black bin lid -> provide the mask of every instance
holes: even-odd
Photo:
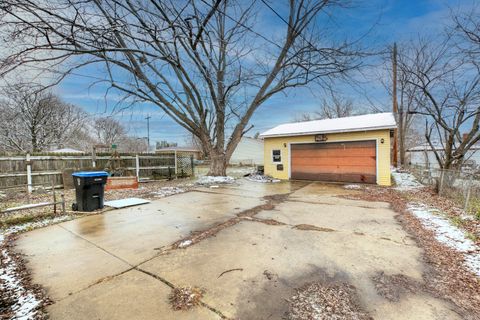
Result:
[[[72,176],[77,177],[83,178],[94,177],[107,177],[108,175],[109,174],[105,171],[89,171],[91,172],[85,171],[79,171],[81,172],[76,172],[72,173]]]

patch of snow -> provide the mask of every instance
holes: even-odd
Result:
[[[294,134],[315,134],[341,132],[361,131],[396,128],[395,118],[393,113],[388,112],[386,113],[380,113],[330,119],[307,121],[282,124],[267,131],[261,134],[260,137],[283,136],[288,136]]]
[[[356,190],[361,189],[362,186],[357,184],[351,184],[349,185],[344,185],[344,188],[347,189],[352,189]]]
[[[163,187],[159,190],[152,193],[156,196],[154,197],[164,197],[185,192],[185,189],[184,189],[177,187]]]
[[[4,235],[6,235],[28,231],[38,228],[43,227],[61,222],[68,220],[72,219],[71,218],[70,216],[61,216],[59,217],[51,218],[38,221],[30,222],[19,225],[12,226],[3,232]]]
[[[2,258],[1,259],[5,267],[0,270],[0,279],[2,282],[3,289],[9,292],[14,292],[16,303],[12,306],[12,310],[14,313],[13,319],[33,319],[41,302],[37,299],[33,293],[24,288],[16,274],[17,265],[10,257],[7,250],[2,250],[1,254]]]
[[[392,171],[392,176],[394,180],[396,186],[395,189],[401,191],[407,191],[416,189],[424,187],[411,173],[406,172]]]
[[[250,174],[256,171],[254,167],[229,167],[227,170],[228,174],[242,175]]]
[[[245,178],[245,179],[250,181],[262,183],[276,183],[282,181],[278,179],[275,179],[267,175],[262,175],[253,173],[246,177]]]
[[[186,241],[182,241],[179,245],[180,248],[183,248],[188,246],[192,244],[194,242],[191,240],[184,240]]]
[[[221,184],[231,184],[235,182],[234,178],[230,176],[201,176],[196,182],[197,185],[202,185]]]
[[[12,293],[15,304],[11,307],[14,314],[13,319],[22,319],[26,320],[35,318],[39,307],[41,305],[41,301],[36,298],[33,292],[29,290],[22,285],[21,280],[16,273],[17,267],[16,263],[10,256],[8,250],[4,249],[0,252],[2,263],[0,269],[0,280],[5,291]],[[4,230],[0,231],[0,245],[3,245],[6,236],[46,226],[71,219],[69,216],[63,216],[50,219],[26,223],[10,227]]]
[[[419,204],[410,204],[407,209],[418,218],[424,227],[435,232],[435,238],[441,243],[463,254],[466,267],[480,277],[480,248],[477,247],[474,242],[466,237],[464,232],[450,223],[448,219],[439,215],[439,210]]]

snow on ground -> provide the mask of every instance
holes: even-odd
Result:
[[[355,184],[351,184],[349,185],[344,185],[343,187],[346,189],[351,189],[356,190],[361,189],[361,185]]]
[[[279,179],[275,179],[269,176],[252,173],[249,176],[245,177],[245,179],[250,181],[264,183],[276,183],[281,181]]]
[[[462,230],[451,224],[449,220],[441,215],[439,210],[419,204],[410,204],[407,209],[418,218],[424,227],[435,232],[436,239],[441,243],[463,254],[466,267],[480,277],[480,248],[477,247],[473,241],[467,238]]]
[[[183,193],[187,190],[177,187],[163,187],[158,190],[151,193],[155,195],[155,197],[164,197],[180,193]]]
[[[12,307],[14,315],[13,319],[21,319],[25,320],[30,319],[34,319],[37,313],[38,308],[41,304],[32,291],[22,285],[21,279],[16,272],[18,269],[16,264],[9,254],[8,250],[4,249],[0,252],[2,263],[0,269],[1,291],[5,291],[13,295],[11,298],[16,302]],[[8,228],[0,231],[0,247],[2,247],[6,236],[26,231],[71,219],[69,216],[64,216],[51,219],[47,219],[39,221],[26,223]]]
[[[420,188],[424,186],[419,182],[417,180],[411,173],[405,172],[400,172],[393,170],[392,171],[392,176],[396,186],[395,189],[401,191],[407,191]]]
[[[13,319],[33,319],[37,309],[41,303],[32,292],[23,287],[16,273],[17,267],[16,263],[10,258],[8,251],[4,249],[1,252],[1,259],[4,266],[0,270],[0,279],[2,283],[2,291],[13,292],[14,298],[16,302],[11,309],[14,314]]]
[[[197,185],[204,185],[223,184],[231,184],[235,182],[234,178],[230,176],[201,176],[196,182]]]
[[[193,241],[191,240],[184,240],[186,241],[182,241],[179,245],[180,249],[181,248],[187,247],[193,243]]]

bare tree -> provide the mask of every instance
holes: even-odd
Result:
[[[141,138],[133,136],[125,136],[119,140],[119,146],[118,150],[122,152],[133,153],[144,153],[148,152],[148,146],[147,139],[145,138]]]
[[[407,83],[421,92],[421,96],[414,101],[419,105],[418,110],[412,112],[426,116],[426,123],[425,138],[432,149],[441,168],[446,169],[457,168],[461,166],[464,160],[466,152],[476,143],[480,140],[480,74],[478,66],[467,57],[464,52],[456,51],[452,36],[448,35],[441,44],[421,40],[416,43],[409,58],[409,62],[404,65],[404,70],[408,75]]]
[[[122,124],[118,121],[110,117],[102,117],[96,119],[93,126],[94,134],[95,138],[98,143],[109,145],[116,144],[120,143],[126,136],[126,131]]]
[[[329,90],[327,96],[322,98],[321,104],[318,110],[308,113],[301,113],[295,117],[294,121],[299,122],[316,120],[325,119],[331,119],[336,118],[347,117],[361,114],[361,111],[355,107],[351,99],[344,97],[340,94],[337,93],[332,90]]]
[[[306,85],[314,81],[323,84],[359,66],[359,52],[348,42],[331,41],[333,30],[319,24],[322,14],[328,22],[333,9],[346,3],[338,0],[290,0],[278,11],[274,8],[279,2],[257,1],[209,0],[169,1],[119,0],[53,0],[49,1],[3,0],[0,6],[0,33],[8,40],[13,52],[2,58],[0,71],[7,74],[20,66],[34,66],[40,62],[49,62],[54,67],[63,68],[61,79],[77,69],[90,64],[103,64],[105,71],[105,79],[113,88],[140,102],[148,102],[157,106],[180,125],[198,138],[211,160],[210,175],[225,175],[228,162],[242,136],[252,128],[248,124],[255,111],[272,96],[292,88]],[[283,35],[279,37],[279,30],[262,30],[257,28],[255,11],[269,11],[283,27]],[[277,12],[287,12],[284,17]]]
[[[419,107],[419,105],[424,105],[425,96],[419,88],[411,83],[413,79],[413,75],[410,70],[415,62],[413,58],[415,49],[410,42],[399,43],[397,58],[397,94],[398,108],[396,116],[397,124],[398,152],[400,166],[405,166],[406,162],[406,151],[409,147],[413,147],[412,143],[417,145],[421,142],[413,140],[418,138],[418,133],[413,127],[415,123],[415,119],[420,117],[415,116],[415,112]],[[392,85],[393,81],[392,72],[392,55],[385,59],[385,70],[389,76],[385,80],[383,84],[387,92],[392,96],[393,94]]]
[[[0,116],[2,121],[2,125],[0,129],[0,144],[5,151],[30,152],[44,151],[59,145],[67,145],[74,140],[72,137],[77,135],[83,129],[87,115],[83,110],[76,106],[64,102],[57,96],[47,91],[42,91],[36,87],[16,84],[4,88],[3,93],[3,103],[0,103]]]
[[[359,114],[358,110],[354,106],[352,100],[341,96],[332,92],[330,97],[327,101],[324,97],[322,105],[321,110],[316,113],[320,119],[330,119],[343,117],[347,117]]]

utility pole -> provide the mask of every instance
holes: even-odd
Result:
[[[398,111],[397,92],[397,46],[394,42],[393,49],[392,59],[393,79],[392,97],[393,101],[393,113],[396,118],[397,116]],[[397,143],[398,137],[397,128],[394,129],[393,146],[393,164],[398,167],[398,147]]]
[[[147,120],[147,152],[149,152],[150,148],[150,143],[149,126],[149,121],[151,118],[152,117],[148,115],[145,119]]]

